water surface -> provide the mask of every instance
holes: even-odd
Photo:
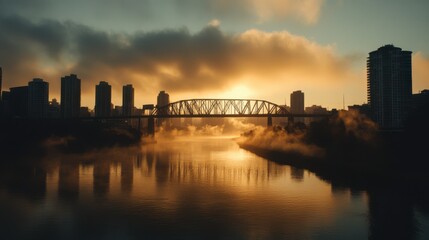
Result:
[[[83,154],[67,154],[51,153],[36,161],[23,161],[19,164],[2,164],[0,183],[0,229],[1,239],[369,239],[381,239],[393,236],[409,239],[429,239],[428,230],[429,224],[428,211],[414,204],[414,200],[399,190],[386,188],[368,191],[355,190],[323,181],[313,173],[268,161],[240,148],[231,138],[180,138],[170,141],[160,141],[156,144],[145,145],[140,148],[122,148],[90,152]],[[9,158],[7,162],[19,161]]]

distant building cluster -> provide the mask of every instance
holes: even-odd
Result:
[[[169,115],[169,109],[164,107],[170,104],[169,94],[162,90],[158,95],[156,105],[150,104],[143,105],[142,109],[136,108],[134,102],[135,91],[131,83],[122,87],[122,106],[112,106],[112,86],[102,80],[95,88],[95,108],[93,113],[88,107],[81,106],[81,80],[74,74],[61,78],[61,98],[59,103],[56,99],[49,100],[49,83],[40,78],[36,78],[29,82],[27,86],[12,87],[9,91],[2,91],[2,79],[3,75],[2,68],[0,68],[0,113],[3,118],[29,118],[34,119],[55,118],[74,119],[72,118],[93,116],[100,117],[141,115],[157,107],[159,115]],[[366,115],[375,121],[381,129],[398,129],[403,127],[410,113],[429,104],[429,90],[424,90],[417,94],[412,95],[412,52],[403,50],[392,45],[385,45],[369,53],[367,61],[367,104],[349,106],[348,110],[354,110]],[[326,108],[316,105],[305,107],[304,92],[298,89],[290,94],[290,107],[284,106],[291,114],[325,114],[329,112]],[[293,121],[302,123],[315,120],[297,116]],[[170,122],[164,119],[158,119],[158,125]]]
[[[81,81],[75,73],[68,76],[61,77],[61,95],[60,102],[56,99],[49,100],[49,83],[40,78],[36,78],[29,82],[27,86],[12,87],[7,91],[2,91],[2,68],[0,68],[0,114],[1,118],[41,119],[53,118],[57,119],[61,118],[66,119],[70,119],[95,116],[97,117],[126,116],[139,115],[143,114],[143,109],[136,108],[134,104],[134,87],[130,84],[123,86],[123,91],[122,106],[113,107],[111,96],[112,87],[106,82],[102,80],[95,88],[95,110],[93,113],[87,106],[81,106]]]
[[[404,51],[400,48],[390,45],[385,45],[377,50],[370,52],[367,62],[367,91],[368,103],[366,104],[349,106],[348,109],[357,111],[369,117],[378,124],[381,129],[402,129],[410,113],[429,104],[429,90],[422,90],[420,93],[412,94],[412,62],[411,51]],[[290,101],[291,105],[289,109],[291,113],[323,114],[329,111],[325,108],[314,105],[310,107],[304,107],[304,93],[301,91],[294,91],[290,97]],[[295,122],[303,122],[303,119],[297,118]],[[309,119],[306,123],[315,119]]]

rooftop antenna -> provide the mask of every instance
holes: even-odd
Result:
[[[343,93],[343,110],[345,110],[345,97]]]

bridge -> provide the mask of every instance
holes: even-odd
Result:
[[[287,117],[289,122],[293,122],[295,118],[325,118],[331,116],[331,114],[304,114],[291,113],[284,107],[265,100],[249,99],[189,99],[187,100],[182,100],[163,106],[145,105],[143,110],[149,110],[149,114],[129,116],[103,117],[99,117],[87,118],[90,119],[99,119],[103,120],[112,119],[138,119],[140,124],[140,119],[148,119],[148,124],[149,134],[154,134],[155,125],[154,123],[154,119],[180,118],[219,118],[230,117],[234,118],[251,117],[267,117],[267,126],[272,126],[272,117]]]
[[[161,117],[203,117],[257,117],[273,115],[285,115],[289,114],[286,108],[270,102],[262,100],[246,99],[191,99],[187,100],[183,100],[171,103],[167,105],[155,108],[152,114]]]

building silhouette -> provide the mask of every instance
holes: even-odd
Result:
[[[429,105],[429,90],[427,89],[420,91],[419,93],[413,94],[412,99],[412,106],[414,111],[423,108],[427,105]]]
[[[72,75],[62,77],[61,80],[61,117],[66,118],[75,118],[79,117],[81,102],[81,80],[74,74],[70,74]]]
[[[134,89],[132,85],[130,84],[123,86],[122,111],[122,115],[125,116],[129,116],[133,115],[134,103]]]
[[[305,113],[304,108],[304,93],[300,90],[293,92],[290,97],[290,104],[291,102],[290,112],[294,114],[303,114]],[[305,120],[302,118],[298,118],[300,117],[294,119],[297,122],[302,122]]]
[[[305,109],[305,113],[310,114],[327,114],[330,112],[327,109],[319,105],[313,105],[309,107],[306,107]],[[307,120],[306,124],[315,121],[320,120],[320,118],[317,118],[313,117],[308,119],[304,119]]]
[[[111,116],[113,116],[117,117],[122,116],[123,111],[122,108],[123,110],[122,106],[114,106],[114,108],[112,108]]]
[[[2,67],[0,67],[0,103],[2,99],[2,97],[1,99],[2,91]]]
[[[39,78],[34,78],[28,85],[28,116],[31,118],[47,118],[48,114],[49,98],[49,86],[48,82],[46,82]]]
[[[160,92],[157,97],[157,106],[156,106],[158,109],[163,107],[169,105],[170,101],[169,94],[164,91],[160,91]],[[158,110],[158,115],[167,115],[169,114],[168,109],[160,109],[162,110]],[[169,122],[164,119],[158,119],[158,126],[160,126],[164,123],[162,122]]]
[[[80,112],[79,116],[82,117],[91,117],[91,113],[88,107],[82,107],[80,108]]]
[[[107,117],[111,116],[111,111],[112,107],[111,100],[111,87],[107,82],[103,81],[101,81],[98,86],[97,84],[96,86],[96,90],[95,103],[96,101],[95,110],[95,116],[98,117]]]
[[[49,102],[48,113],[48,118],[52,118],[57,119],[61,117],[61,109],[60,105],[57,100],[58,99],[53,98],[52,101]]]
[[[409,110],[412,93],[412,70],[411,51],[404,51],[400,48],[390,45],[385,45],[377,50],[369,53],[367,64],[367,86],[368,102],[371,108],[371,115],[375,122],[382,128],[386,129],[399,128],[403,127],[404,122],[407,116],[407,111]]]

